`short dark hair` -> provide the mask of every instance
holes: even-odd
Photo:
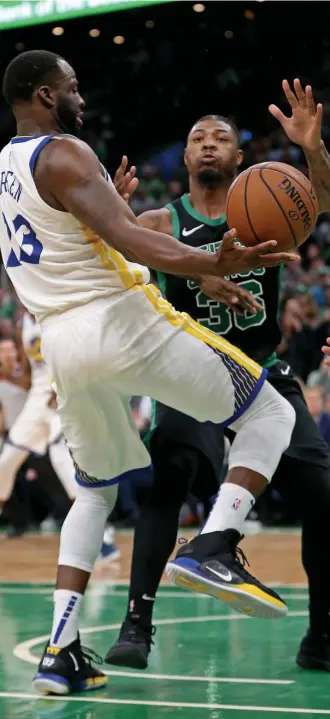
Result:
[[[237,141],[239,147],[241,143],[240,133],[235,123],[228,117],[216,114],[208,114],[201,117],[194,123],[192,127],[203,121],[212,120],[225,123],[229,125],[235,134]]]
[[[14,105],[18,102],[31,100],[34,89],[46,82],[58,71],[58,62],[64,58],[54,53],[43,50],[34,50],[21,53],[12,60],[7,67],[3,79],[3,84],[2,89],[4,97],[10,106]]]

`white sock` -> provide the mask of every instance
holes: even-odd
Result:
[[[242,533],[242,528],[247,515],[255,503],[255,499],[249,491],[239,485],[234,484],[226,481],[220,488],[220,489],[209,516],[200,534],[202,534],[229,529],[234,529]]]
[[[50,644],[59,648],[63,648],[69,645],[77,638],[78,630],[78,618],[83,595],[73,591],[64,589],[60,589],[54,591],[54,616]]]

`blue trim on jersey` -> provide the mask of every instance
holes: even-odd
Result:
[[[227,427],[229,426],[245,413],[259,393],[268,375],[268,369],[264,368],[254,388],[249,397],[237,411],[228,419],[221,423],[215,423],[221,427]],[[214,424],[213,422],[207,421],[203,424]]]
[[[33,176],[35,164],[37,159],[40,152],[43,148],[49,141],[53,139],[53,135],[51,135],[43,138],[34,150],[31,156],[29,163],[31,174]]]
[[[153,468],[151,464],[143,468],[139,468],[128,471],[118,476],[108,480],[102,480],[91,482],[86,482],[80,479],[76,473],[75,478],[76,482],[81,486],[89,488],[95,488],[104,487],[119,483],[121,481],[129,479],[132,477],[139,477],[140,475],[144,476],[147,471],[151,472]]]
[[[11,139],[11,143],[15,144],[17,143],[21,143],[29,141],[33,139],[36,139],[43,136],[40,134],[36,134],[38,135],[28,136],[21,136],[15,137]]]

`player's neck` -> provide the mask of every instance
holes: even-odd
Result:
[[[229,186],[221,186],[214,188],[201,187],[193,178],[190,178],[189,188],[190,190],[190,201],[192,205],[199,214],[210,219],[216,219],[225,213],[227,192],[228,193]]]
[[[40,119],[23,117],[17,119],[17,136],[20,136],[49,135],[57,134],[61,131],[54,126],[53,118],[44,118]]]

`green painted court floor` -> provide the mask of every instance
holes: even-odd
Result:
[[[0,584],[1,650],[0,719],[20,717],[42,719],[92,719],[110,717],[114,719],[163,719],[174,712],[180,719],[239,719],[294,716],[311,717],[330,715],[330,675],[303,671],[295,667],[295,653],[307,623],[307,594],[305,589],[282,587],[281,594],[287,598],[290,609],[289,617],[278,621],[253,620],[229,612],[220,601],[164,587],[160,591],[156,609],[157,633],[149,668],[146,672],[122,671],[107,667],[109,683],[106,689],[63,699],[43,699],[34,694],[30,683],[44,643],[48,637],[52,614],[52,589],[50,585],[22,584]],[[116,637],[126,604],[127,586],[113,585],[93,585],[86,598],[82,620],[82,642],[103,656]]]

